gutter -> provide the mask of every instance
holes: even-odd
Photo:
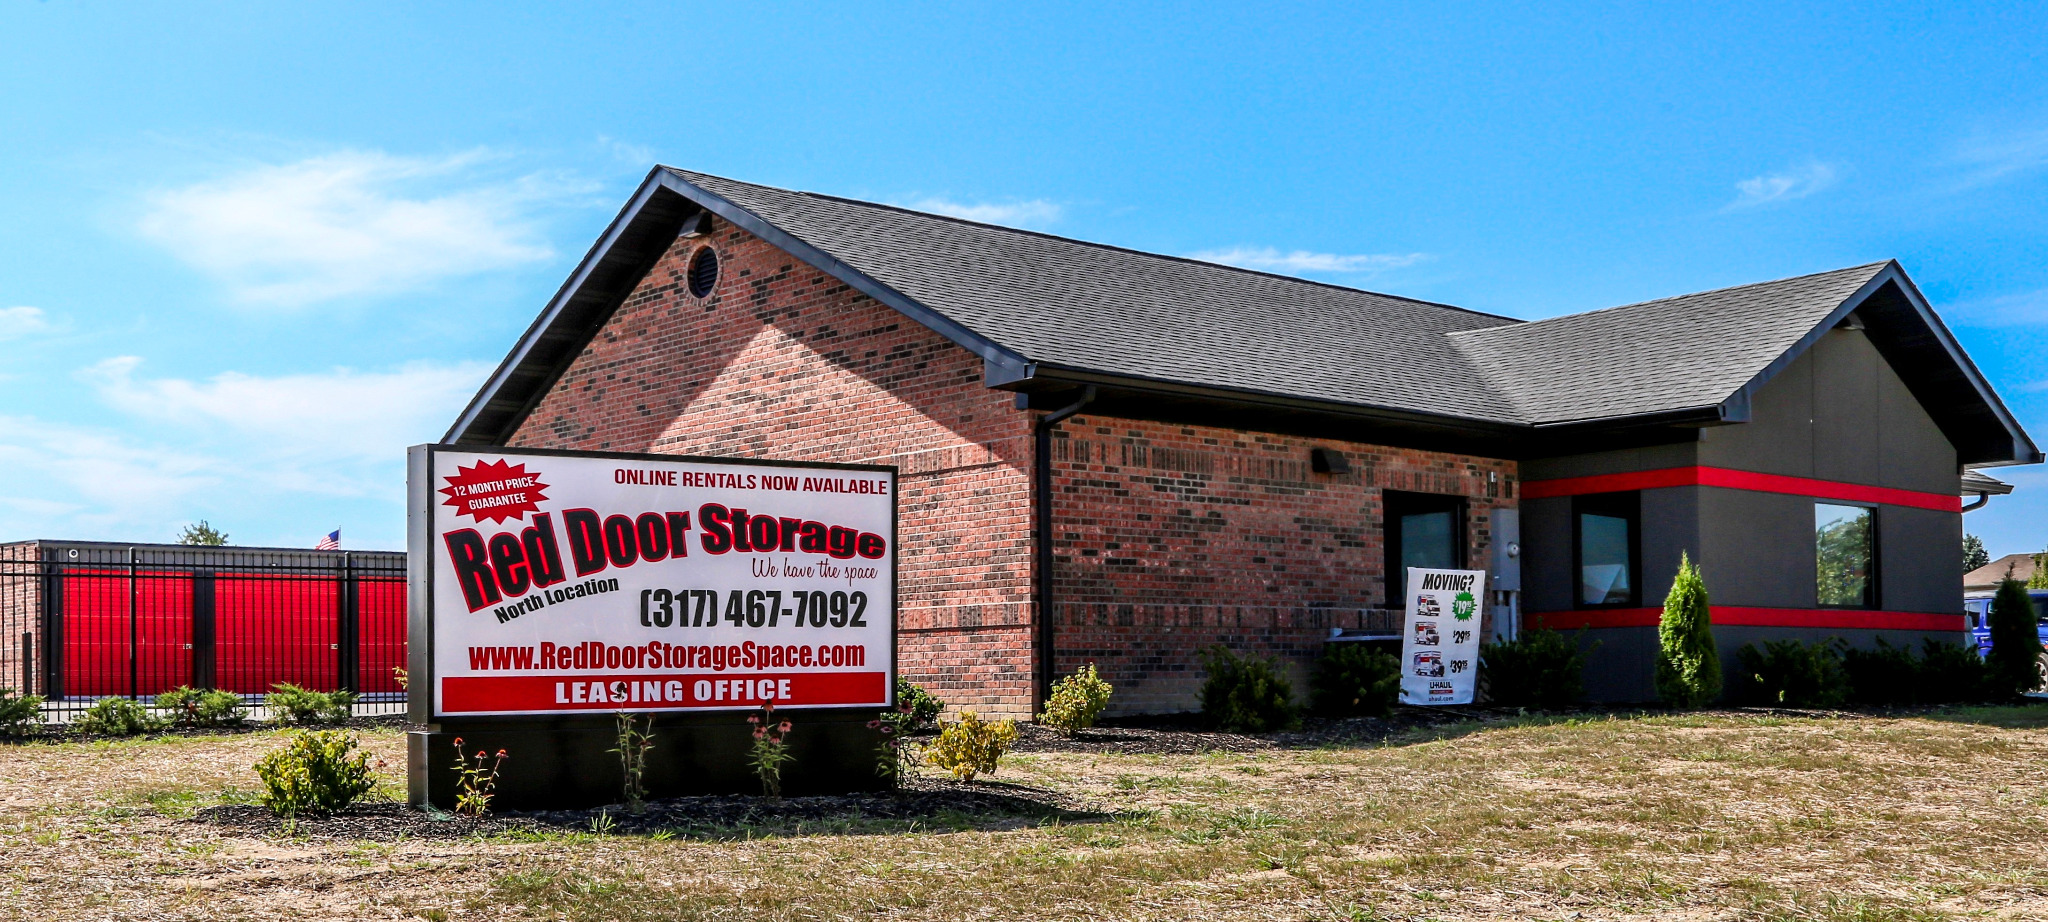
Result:
[[[1087,385],[1078,401],[1045,414],[1034,420],[1034,502],[1035,562],[1033,575],[1036,618],[1037,673],[1034,690],[1034,713],[1040,711],[1056,677],[1054,658],[1055,628],[1053,618],[1054,584],[1053,575],[1054,551],[1051,448],[1053,428],[1065,419],[1078,413],[1097,397],[1095,385]]]

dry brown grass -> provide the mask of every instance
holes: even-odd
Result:
[[[180,820],[200,805],[247,798],[255,756],[278,743],[275,735],[0,747],[0,854],[6,857],[0,916],[37,920],[122,918],[947,919],[1356,919],[1903,920],[2048,918],[2048,709],[1962,711],[1931,718],[1780,718],[1719,714],[1464,726],[1383,746],[1171,756],[1040,753],[1014,758],[997,780],[1056,790],[1116,813],[1110,822],[1028,828],[909,831],[851,819],[821,833],[650,838],[588,835],[383,843],[252,838]],[[401,759],[398,733],[372,730],[365,742],[395,766]]]

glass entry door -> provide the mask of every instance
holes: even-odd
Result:
[[[1384,491],[1384,519],[1389,607],[1400,607],[1406,571],[1410,567],[1437,569],[1462,569],[1466,565],[1465,542],[1465,499],[1458,496]]]

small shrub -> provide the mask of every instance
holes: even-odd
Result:
[[[458,757],[456,765],[458,775],[457,796],[455,810],[457,814],[477,819],[485,815],[495,794],[495,788],[503,762],[508,755],[505,749],[498,750],[494,759],[486,765],[486,753],[482,750],[477,751],[473,760],[464,752],[464,740],[458,737],[452,741]]]
[[[83,733],[116,736],[128,736],[151,732],[161,728],[161,722],[149,713],[146,707],[134,700],[108,697],[100,699],[85,711],[72,725],[76,730]]]
[[[620,756],[623,772],[623,797],[629,811],[636,815],[645,811],[645,774],[647,753],[654,747],[652,729],[655,715],[647,714],[643,723],[632,714],[622,711],[616,714],[616,748],[610,751]]]
[[[17,695],[12,688],[0,688],[0,736],[22,736],[39,729],[43,723],[41,711],[44,700],[40,695]]]
[[[1746,644],[1736,653],[1742,676],[1736,690],[1738,699],[1746,703],[1773,706],[1820,708],[1839,706],[1848,697],[1849,683],[1843,666],[1842,641],[1838,638],[1829,638],[1809,644],[1795,640],[1767,641],[1760,650],[1755,644]]]
[[[1018,737],[1014,721],[1006,720],[992,724],[983,720],[972,710],[960,712],[959,719],[949,724],[943,723],[936,739],[924,749],[926,761],[964,781],[972,780],[979,774],[995,774],[1001,758]]]
[[[880,718],[894,726],[898,737],[932,729],[944,707],[944,702],[928,693],[925,689],[903,678],[896,679],[896,693],[897,707],[894,712],[885,712]]]
[[[2008,579],[2002,582],[1993,600],[1989,617],[1990,649],[1984,658],[1985,664],[1986,692],[1996,698],[2015,698],[2037,688],[2041,683],[2040,662],[2043,649],[2038,637],[2035,611],[2026,587],[2016,580]],[[2037,573],[2048,573],[2048,567],[2037,567]]]
[[[1911,705],[1923,700],[1936,701],[1939,691],[1921,687],[1925,677],[1922,662],[1918,661],[1910,647],[1893,647],[1881,637],[1875,637],[1873,649],[1847,649],[1842,652],[1842,666],[1847,679],[1850,701],[1862,705],[1887,707]]]
[[[358,739],[343,730],[295,732],[283,748],[264,755],[254,767],[263,785],[262,802],[279,816],[291,817],[303,814],[327,814],[341,809],[372,791],[376,782],[366,753],[357,750]]]
[[[154,702],[156,708],[170,712],[172,721],[178,726],[189,728],[204,728],[228,726],[240,723],[246,716],[246,711],[242,706],[239,696],[222,690],[201,690],[183,686],[157,696]]]
[[[1113,690],[1110,684],[1099,677],[1096,666],[1092,663],[1073,674],[1062,678],[1055,683],[1047,700],[1045,711],[1038,716],[1041,723],[1056,730],[1066,737],[1072,737],[1077,731],[1093,727],[1096,720],[1107,707]]]
[[[902,778],[909,774],[916,759],[917,751],[898,728],[907,722],[912,706],[900,699],[895,711],[884,712],[867,724],[868,728],[877,731],[876,774],[885,779],[893,786],[899,784]]]
[[[1699,568],[1682,552],[1681,564],[1665,603],[1659,627],[1659,652],[1654,681],[1660,698],[1674,707],[1689,708],[1704,706],[1719,697],[1723,680],[1710,618],[1709,595]]]
[[[279,683],[265,698],[265,706],[271,711],[273,719],[280,724],[295,724],[304,725],[342,722],[349,718],[356,694],[348,691],[319,692],[288,683]]]
[[[781,796],[781,773],[783,765],[794,758],[787,748],[786,738],[792,727],[791,721],[776,719],[772,702],[764,704],[762,715],[749,716],[748,722],[753,725],[753,743],[748,762],[754,770],[762,785],[764,795],[774,799]]]
[[[1400,667],[1398,657],[1354,642],[1325,644],[1316,664],[1310,682],[1311,699],[1316,713],[1329,717],[1384,716],[1390,713],[1400,694]]]
[[[1255,657],[1240,657],[1225,647],[1215,646],[1202,655],[1207,675],[1200,693],[1203,712],[1214,726],[1227,731],[1256,733],[1287,729],[1299,725],[1299,716],[1290,682],[1271,660]]]
[[[1919,702],[1929,704],[1981,701],[1987,696],[1986,664],[1974,645],[1945,643],[1929,638],[1923,640],[1923,649],[1914,686]]]
[[[1493,703],[1508,706],[1547,708],[1565,708],[1578,703],[1583,696],[1583,666],[1588,647],[1582,646],[1580,636],[1540,628],[1524,631],[1516,640],[1485,644],[1481,651],[1481,668]]]

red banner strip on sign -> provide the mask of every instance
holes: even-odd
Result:
[[[1710,622],[1716,625],[1881,630],[1963,631],[1966,619],[1960,614],[1830,609],[1792,609],[1714,606],[1710,608]],[[1662,608],[1635,608],[1529,613],[1525,615],[1530,626],[1562,630],[1589,628],[1655,627],[1661,619]]]
[[[595,710],[617,711],[751,708],[772,701],[779,706],[888,706],[887,672],[863,672],[728,674],[537,675],[444,677],[441,681],[440,713],[484,713]]]
[[[1697,466],[1524,482],[1522,488],[1524,500],[1684,486],[1704,486],[1913,507],[1948,512],[1960,512],[1961,496],[1854,484],[1704,466]]]

